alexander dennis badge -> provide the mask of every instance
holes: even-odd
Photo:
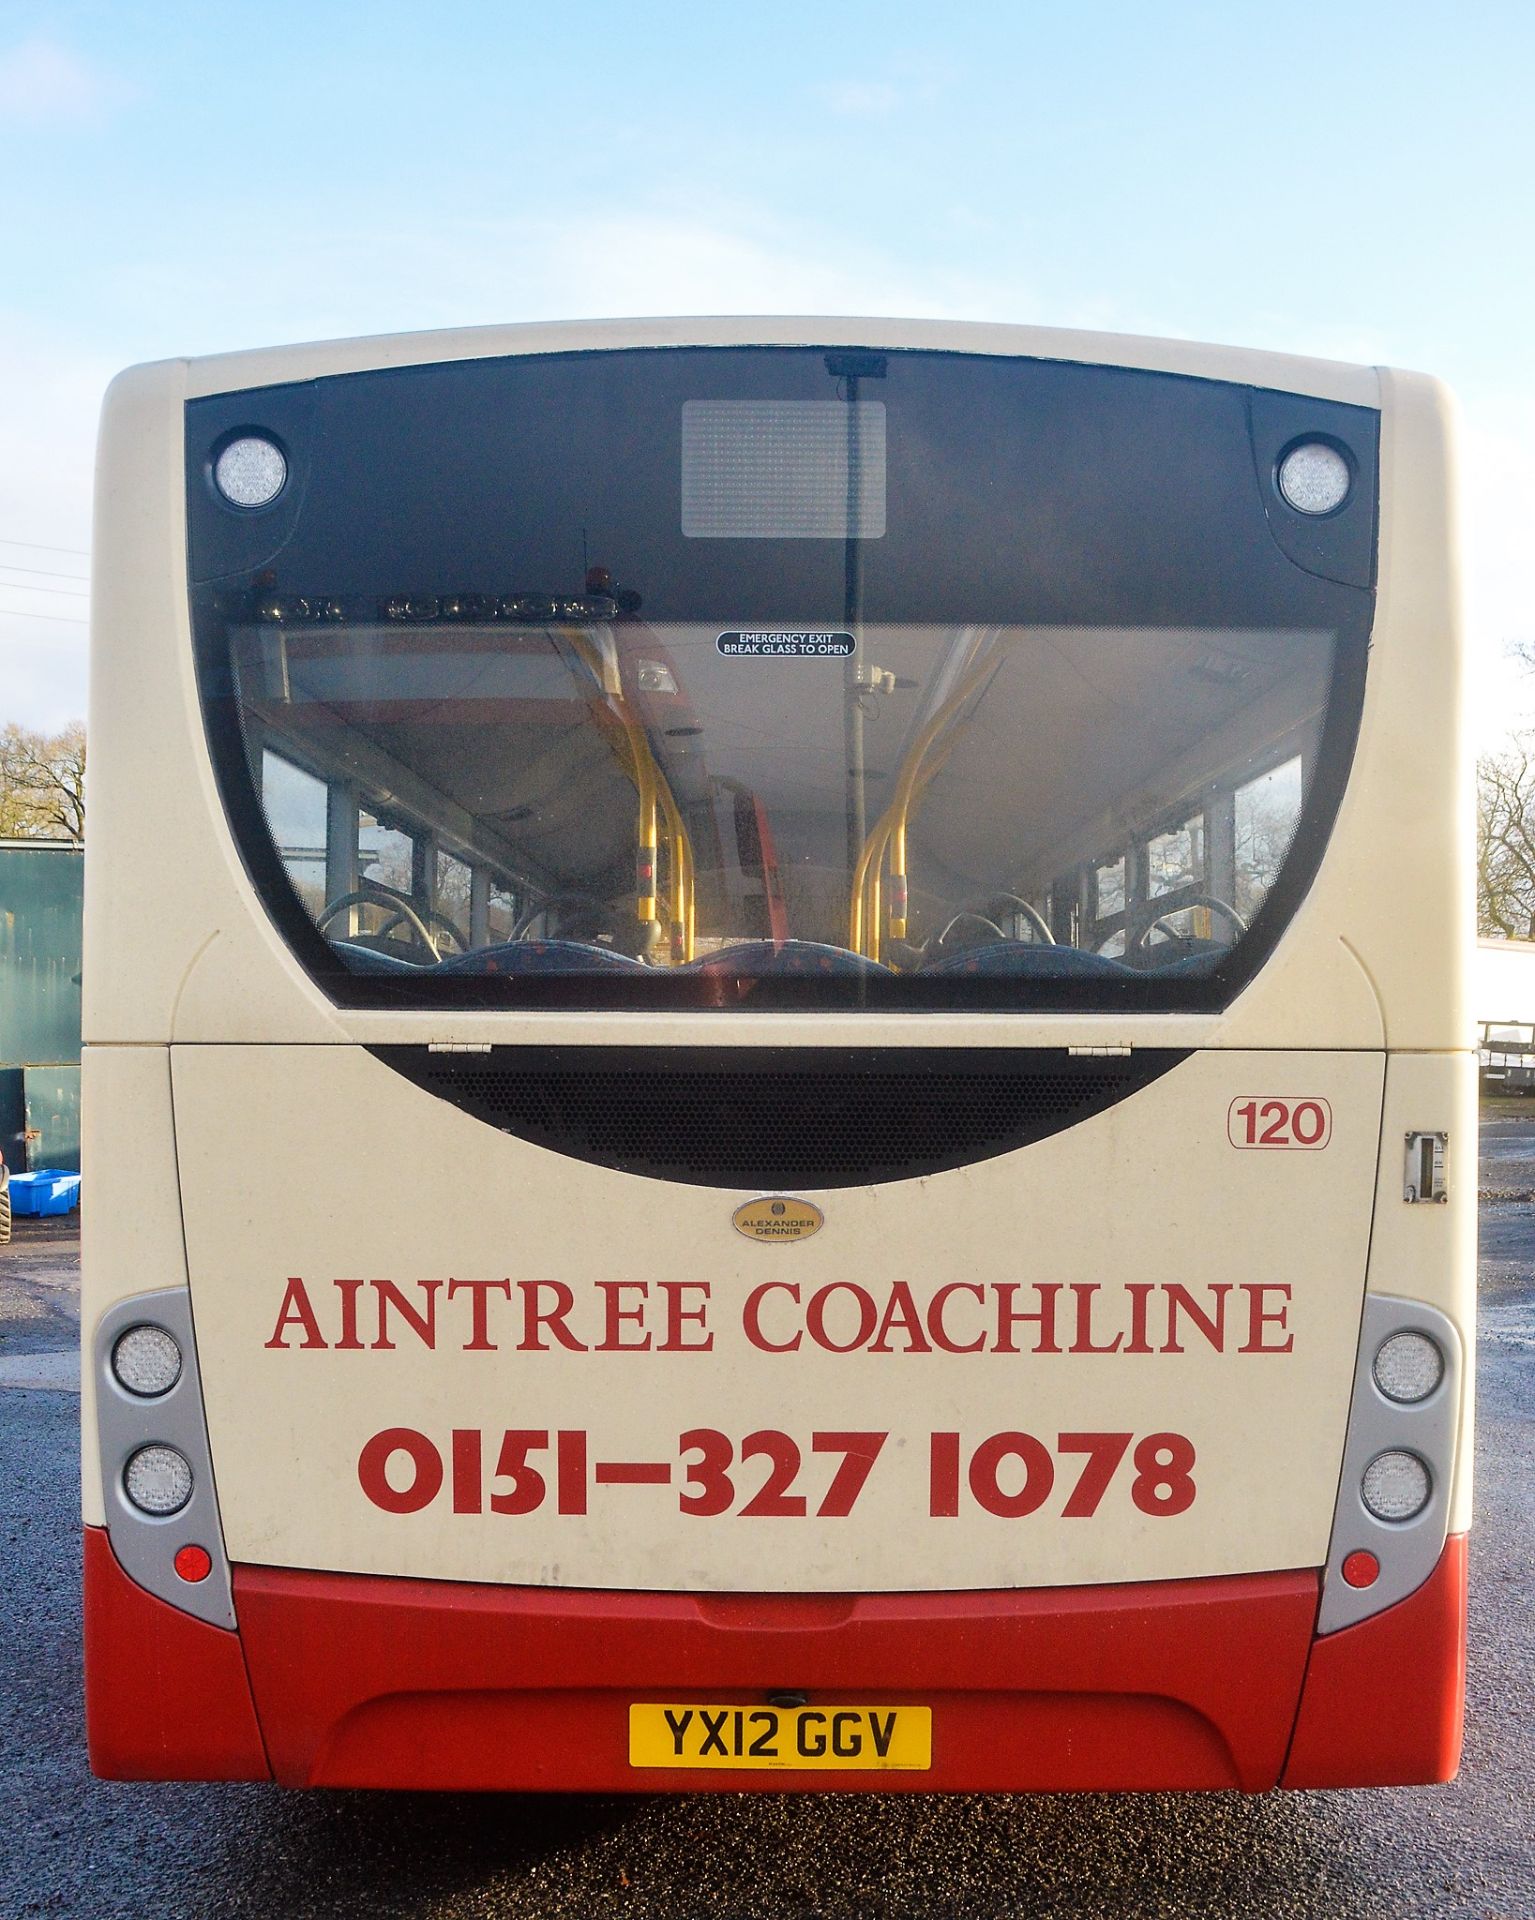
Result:
[[[780,1196],[773,1196],[748,1202],[735,1209],[731,1219],[737,1231],[750,1238],[760,1241],[795,1241],[807,1238],[819,1231],[825,1219],[819,1208],[804,1200]]]

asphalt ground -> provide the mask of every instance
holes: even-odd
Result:
[[[81,1705],[76,1395],[59,1387],[78,1309],[77,1244],[72,1228],[19,1222],[14,1246],[0,1252],[0,1916],[430,1916],[626,1916],[633,1920],[998,1920],[1011,1915],[1067,1920],[1289,1920],[1535,1920],[1535,1462],[1535,1100],[1492,1108],[1484,1117],[1477,1524],[1473,1533],[1468,1719],[1463,1771],[1448,1788],[1331,1793],[1243,1795],[551,1797],[294,1793],[263,1786],[120,1785],[95,1781],[86,1768]]]

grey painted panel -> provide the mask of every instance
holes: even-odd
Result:
[[[229,1568],[216,1500],[188,1289],[172,1288],[147,1292],[119,1302],[102,1315],[92,1339],[89,1363],[95,1367],[97,1427],[108,1533],[116,1558],[132,1579],[160,1599],[210,1624],[231,1629],[236,1625]],[[132,1327],[145,1323],[160,1326],[173,1336],[182,1352],[182,1370],[176,1382],[165,1394],[152,1398],[137,1396],[121,1386],[111,1368],[111,1355],[117,1339]],[[177,1448],[190,1464],[194,1486],[187,1504],[173,1515],[158,1517],[143,1513],[129,1501],[122,1480],[128,1460],[139,1447],[157,1442]],[[203,1546],[212,1558],[212,1571],[196,1584],[181,1579],[173,1565],[177,1551],[188,1543]]]
[[[1379,1613],[1412,1593],[1426,1581],[1438,1563],[1445,1544],[1463,1376],[1461,1340],[1451,1320],[1421,1302],[1385,1295],[1366,1295],[1351,1408],[1317,1630],[1327,1634]],[[1413,1453],[1427,1466],[1431,1479],[1430,1499],[1421,1513],[1407,1521],[1381,1521],[1365,1507],[1360,1489],[1366,1469],[1377,1454],[1394,1448]],[[1388,1336],[1402,1331],[1422,1332],[1437,1342],[1444,1360],[1443,1374],[1434,1392],[1413,1405],[1393,1401],[1375,1384],[1373,1359]],[[1369,1551],[1379,1560],[1380,1574],[1369,1588],[1351,1588],[1342,1576],[1343,1561],[1355,1550]]]

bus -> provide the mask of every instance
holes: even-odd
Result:
[[[1458,1765],[1470,1484],[1476,1059],[1465,1002],[1471,889],[1446,395],[1425,376],[1176,342],[951,322],[735,318],[511,326],[168,361],[125,372],[107,394],[98,466],[85,975],[84,1619],[90,1760],[101,1776],[456,1790],[1272,1788],[1444,1781]]]

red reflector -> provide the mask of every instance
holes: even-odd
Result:
[[[174,1568],[179,1577],[188,1583],[197,1583],[207,1578],[212,1569],[211,1555],[200,1545],[186,1545],[177,1551],[174,1560]]]
[[[1341,1569],[1343,1578],[1347,1584],[1354,1588],[1361,1589],[1371,1587],[1379,1576],[1380,1566],[1376,1556],[1365,1550],[1355,1550],[1345,1557]]]

